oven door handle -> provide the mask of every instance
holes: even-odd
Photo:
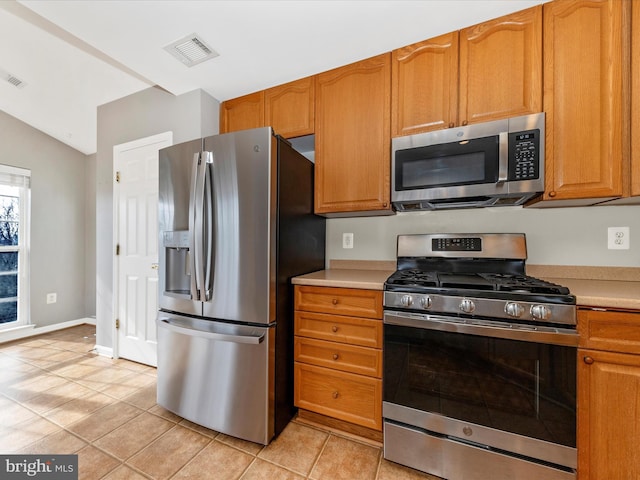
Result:
[[[425,314],[407,314],[402,312],[384,311],[384,320],[385,324],[456,333],[524,341],[547,344],[570,346],[578,346],[578,333],[568,329],[561,329],[550,327],[527,326],[514,324],[496,325],[491,325],[474,320],[466,320],[455,317],[440,316]]]

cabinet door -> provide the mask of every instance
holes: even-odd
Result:
[[[261,91],[226,101],[221,105],[220,118],[220,133],[227,133],[247,129],[257,128],[265,126],[264,117],[264,91]]]
[[[545,199],[613,198],[622,195],[622,169],[625,153],[623,79],[624,48],[628,37],[628,21],[624,21],[631,2],[616,0],[558,0],[544,4],[544,107],[546,114],[546,172]]]
[[[458,32],[454,32],[401,48],[392,52],[392,137],[412,134],[445,128],[454,127],[457,123],[458,87]]]
[[[632,140],[631,145],[631,196],[640,196],[640,62],[636,59],[640,58],[640,2],[632,2],[632,35],[631,58],[636,60],[632,62],[632,103],[631,124],[632,132],[631,136]]]
[[[580,349],[578,353],[578,468],[580,480],[636,479],[640,477],[640,413],[640,355],[621,354]]]
[[[316,164],[315,213],[320,214],[341,214],[345,216],[357,212],[361,214],[390,214],[390,103],[391,53],[378,56],[320,74],[316,78],[316,115],[315,160]]]
[[[464,29],[460,31],[460,95],[458,119],[461,125],[535,113],[542,111],[542,7],[538,6]]]
[[[265,117],[267,125],[271,125],[275,133],[287,138],[309,135],[314,133],[315,92],[314,77],[309,77],[265,90]]]

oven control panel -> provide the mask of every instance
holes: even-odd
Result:
[[[399,309],[434,314],[451,315],[479,317],[495,319],[517,319],[525,321],[549,323],[576,326],[576,312],[575,305],[565,304],[542,304],[534,302],[518,301],[488,298],[468,297],[421,293],[384,291],[384,309]]]
[[[482,239],[479,237],[448,237],[444,238],[432,238],[432,252],[447,252],[470,251],[478,252],[482,251]]]

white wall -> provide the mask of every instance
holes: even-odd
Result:
[[[219,133],[219,102],[200,89],[177,97],[159,88],[150,88],[140,92],[98,107],[97,131],[98,135],[96,173],[96,310],[96,342],[98,346],[108,349],[113,347],[112,329],[115,319],[113,309],[113,260],[114,256],[113,235],[113,146],[172,130],[174,144],[213,134]]]
[[[31,322],[39,327],[85,318],[93,313],[93,308],[88,310],[85,301],[92,282],[85,277],[86,253],[87,217],[94,214],[87,206],[86,198],[87,168],[88,156],[58,141],[0,110],[0,163],[31,169],[31,244],[30,248],[31,274],[30,290]],[[47,293],[57,293],[57,303],[46,304]]]
[[[396,235],[415,233],[465,233],[522,232],[526,234],[528,250],[528,263],[543,265],[615,266],[640,267],[640,205],[634,206],[605,206],[540,209],[516,207],[498,207],[482,209],[403,213],[388,217],[347,218],[331,219],[327,221],[327,259],[372,260],[396,260]],[[630,250],[607,250],[607,227],[630,226]],[[354,249],[342,249],[342,233],[354,232]]]

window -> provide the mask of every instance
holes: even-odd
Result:
[[[30,170],[0,164],[0,330],[30,324],[29,305],[29,252]]]

